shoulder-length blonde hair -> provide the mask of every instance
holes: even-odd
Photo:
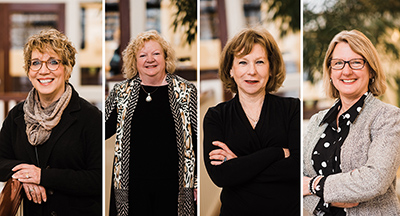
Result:
[[[323,65],[323,81],[325,86],[328,86],[325,90],[327,95],[335,99],[340,97],[339,92],[330,81],[331,74],[330,61],[332,58],[332,54],[335,48],[338,43],[343,42],[348,43],[351,49],[356,53],[366,59],[367,63],[366,65],[369,69],[371,77],[368,85],[368,89],[373,95],[378,96],[384,94],[386,90],[386,78],[382,68],[380,60],[377,52],[371,41],[367,38],[364,34],[357,30],[353,30],[349,31],[345,30],[339,33],[334,37],[330,43],[327,51],[325,57]]]
[[[259,44],[265,49],[269,63],[270,68],[270,77],[266,85],[266,92],[268,93],[277,91],[281,87],[286,75],[284,62],[279,48],[276,42],[270,33],[264,28],[258,27],[260,28],[252,28],[244,29],[230,40],[228,41],[221,54],[220,58],[219,75],[225,87],[234,93],[237,93],[238,89],[237,85],[234,80],[229,74],[233,64],[234,57],[241,57],[249,54],[252,50],[255,44]]]
[[[171,45],[159,34],[155,30],[151,30],[138,34],[137,37],[131,40],[126,48],[122,53],[123,59],[123,63],[122,70],[128,79],[130,79],[137,75],[138,71],[137,66],[137,54],[139,50],[143,48],[145,43],[151,40],[158,42],[162,48],[164,53],[165,61],[166,65],[165,66],[167,73],[174,73],[176,66],[176,62],[175,53]]]
[[[72,72],[72,68],[74,67],[75,63],[75,56],[77,52],[72,43],[64,34],[55,29],[45,29],[47,30],[42,30],[39,34],[33,35],[29,37],[27,42],[24,47],[24,68],[27,75],[29,71],[32,54],[33,50],[37,50],[41,53],[47,52],[49,51],[53,51],[59,56],[61,61],[64,66],[66,81],[67,82],[70,77]]]

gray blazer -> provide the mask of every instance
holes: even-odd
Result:
[[[370,93],[365,100],[364,107],[355,122],[350,126],[350,130],[348,135],[342,146],[341,153],[341,165],[342,173],[340,173],[328,176],[324,188],[324,201],[329,203],[336,202],[353,203],[357,202],[361,203],[356,207],[345,210],[349,216],[358,215],[400,215],[400,204],[395,192],[396,182],[396,172],[400,164],[400,109],[394,106],[384,103],[377,99]],[[309,125],[304,137],[303,146],[303,161],[304,165],[303,172],[305,176],[312,177],[317,175],[311,163],[312,152],[317,142],[327,126],[327,124],[319,125],[328,110],[324,110],[314,115],[310,120]],[[304,208],[311,213],[313,212],[320,199],[318,196],[313,195],[304,197]]]

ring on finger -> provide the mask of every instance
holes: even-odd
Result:
[[[27,180],[28,179],[30,178],[29,173],[26,174],[26,175]]]
[[[228,161],[227,160],[227,157],[225,157],[223,161],[224,162]]]
[[[35,189],[31,188],[30,187],[29,192],[33,192],[34,190]]]

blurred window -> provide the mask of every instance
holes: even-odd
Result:
[[[84,86],[85,85],[102,85],[102,75],[101,71],[102,65],[102,36],[103,32],[102,27],[102,2],[86,2],[80,4],[81,10],[81,37],[79,54],[76,56],[79,58],[80,68],[80,84]]]
[[[146,30],[156,30],[159,32],[161,32],[161,23],[160,19],[161,9],[160,11],[161,0],[147,0],[146,5]]]
[[[219,38],[219,30],[218,32],[219,23],[217,11],[217,1],[215,0],[200,0],[200,29],[201,33],[200,34],[201,40],[206,40],[215,39]]]
[[[23,47],[30,35],[39,33],[42,29],[51,28],[55,28],[63,32],[64,32],[65,20],[65,4],[0,4],[0,24],[2,27],[2,32],[0,38],[0,93],[5,92],[28,92],[32,87],[32,86],[23,68]]]
[[[255,26],[260,24],[261,20],[261,0],[244,0],[243,5],[244,12],[246,23],[247,26],[250,27]]]

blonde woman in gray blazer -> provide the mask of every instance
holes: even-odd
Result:
[[[368,38],[356,29],[351,31],[342,31],[334,37],[330,44],[324,60],[323,76],[328,96],[338,99],[331,109],[318,112],[310,119],[308,128],[304,136],[303,149],[304,158],[303,185],[304,209],[314,215],[350,215],[400,215],[400,204],[395,192],[396,182],[396,172],[400,164],[400,109],[394,106],[382,102],[375,97],[383,94],[386,90],[385,77],[376,50]]]

